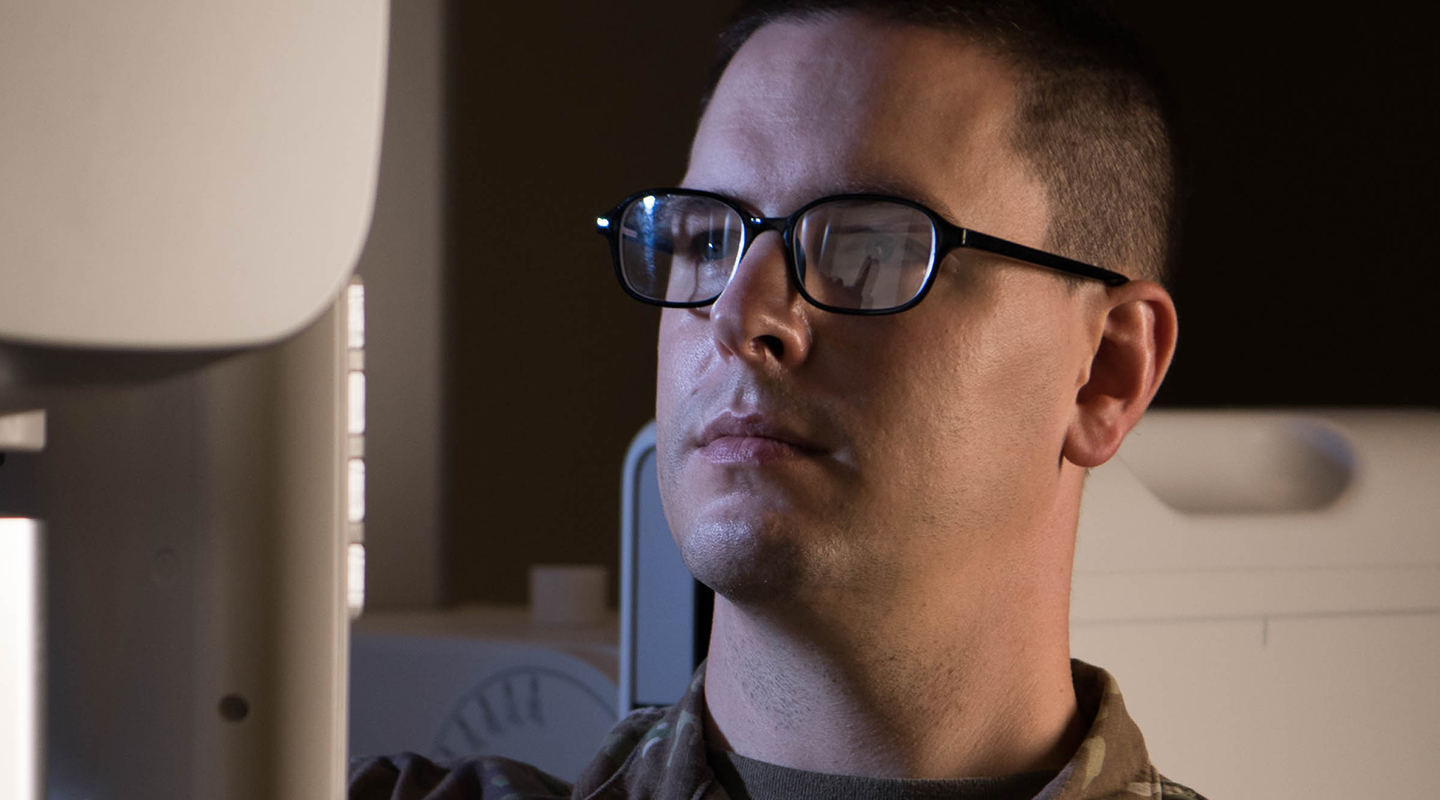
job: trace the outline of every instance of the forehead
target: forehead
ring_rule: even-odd
[[[786,214],[816,196],[847,191],[883,191],[920,200],[963,224],[978,225],[973,211],[1005,194],[1009,203],[1037,187],[1007,143],[1015,93],[1014,73],[1004,62],[956,34],[853,16],[772,23],[761,28],[739,50],[720,81],[697,131],[685,184],[733,195],[768,215]],[[1042,203],[1032,192],[1027,204]]]

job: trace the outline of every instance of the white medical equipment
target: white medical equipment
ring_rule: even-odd
[[[1078,534],[1072,597],[1071,653],[1114,673],[1157,766],[1210,796],[1249,800],[1342,800],[1360,796],[1433,796],[1433,763],[1440,744],[1440,412],[1401,410],[1151,411],[1110,463],[1091,471]],[[620,679],[621,709],[674,702],[683,692],[709,635],[707,592],[686,573],[659,506],[653,423],[636,436],[626,460],[623,492]]]
[[[479,754],[504,756],[534,765],[569,782],[594,758],[617,719],[617,665],[618,620],[612,610],[593,623],[557,624],[533,620],[531,608],[490,606],[423,612],[369,614],[357,621],[352,640],[350,751],[354,756],[387,755],[409,751],[440,760]]]
[[[363,350],[359,287],[344,291],[369,226],[378,163],[389,10],[385,0],[260,0],[256,2],[18,0],[0,5],[0,454],[0,578],[0,796],[25,800],[279,797],[304,800],[344,796],[348,609],[360,604],[363,569]]]

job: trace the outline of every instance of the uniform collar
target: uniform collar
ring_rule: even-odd
[[[704,664],[700,665],[679,703],[665,708],[636,710],[619,723],[608,737],[599,756],[581,773],[574,796],[598,800],[717,800],[726,797],[706,759],[704,735]],[[1122,795],[1160,798],[1160,778],[1150,762],[1141,731],[1128,714],[1116,680],[1105,670],[1071,659],[1072,677],[1080,713],[1091,722],[1089,731],[1072,758],[1035,800],[1089,800]]]

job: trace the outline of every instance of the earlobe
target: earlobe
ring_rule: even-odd
[[[1084,468],[1099,466],[1112,457],[1129,431],[1138,423],[1161,384],[1174,353],[1178,323],[1173,301],[1163,288],[1150,281],[1133,281],[1106,291],[1104,324],[1085,378],[1076,395],[1076,405],[1062,453],[1065,459]]]

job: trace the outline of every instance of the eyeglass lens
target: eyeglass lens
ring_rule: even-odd
[[[838,200],[811,207],[798,222],[794,238],[796,267],[808,295],[824,305],[850,309],[888,309],[903,305],[918,295],[927,277],[935,245],[935,230],[928,217],[921,211],[903,204],[860,200]]]
[[[922,290],[932,265],[937,236],[929,218],[920,210],[898,203],[870,200],[836,200],[811,207],[795,222],[793,258],[806,293],[818,303],[838,308],[880,311],[905,305]],[[653,195],[640,198],[626,208],[620,220],[622,273],[629,287],[641,296],[670,303],[701,303],[715,299],[724,290],[745,248],[745,221],[734,209],[714,198],[685,195]]]
[[[655,195],[641,198],[627,207],[620,220],[622,274],[630,288],[644,297],[675,303],[694,303],[714,298],[722,292],[743,250],[744,232],[743,220],[735,210],[712,198],[682,195]]]

